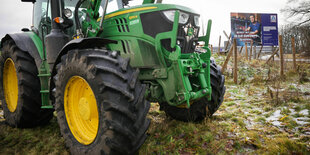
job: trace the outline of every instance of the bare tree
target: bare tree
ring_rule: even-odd
[[[308,0],[288,0],[287,3],[286,7],[280,11],[287,13],[289,18],[296,17],[298,21],[299,21],[297,25],[310,25],[310,1]]]
[[[300,52],[304,52],[306,55],[310,56],[310,1],[308,0],[288,0],[285,8],[281,10],[282,12],[287,13],[288,18],[295,19],[293,20],[297,22],[291,22],[293,23],[283,26],[280,30],[280,34],[282,34],[284,39],[284,48],[289,54],[291,50],[290,44],[290,41],[291,37],[295,37],[295,44],[296,50]]]
[[[292,52],[291,45],[291,37],[294,37],[295,39],[295,48],[297,52],[304,52],[304,51],[308,52],[310,48],[310,42],[309,44],[310,38],[310,28],[309,30],[308,26],[297,26],[292,24],[288,24],[283,26],[280,28],[280,33],[283,37],[283,49],[286,53],[290,53]]]

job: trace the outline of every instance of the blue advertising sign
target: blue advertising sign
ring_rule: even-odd
[[[237,40],[237,45],[240,46],[244,46],[245,42],[249,43],[253,41],[253,45],[256,46],[277,46],[278,44],[278,25],[277,14],[269,14],[249,13],[231,13],[231,28],[232,38],[236,38]]]
[[[262,28],[262,40],[263,46],[277,46],[278,44],[278,21],[277,14],[261,14]]]

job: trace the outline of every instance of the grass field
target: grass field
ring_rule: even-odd
[[[232,73],[232,64],[228,64],[226,75],[226,92],[224,102],[217,112],[210,118],[198,123],[186,123],[173,120],[166,116],[164,112],[160,111],[157,103],[151,103],[151,108],[148,116],[151,120],[151,124],[148,132],[149,136],[139,152],[141,154],[239,154],[310,154],[310,64],[299,64],[298,72],[290,69],[291,64],[286,64],[286,77],[278,77],[279,71],[277,64],[267,65],[262,61],[254,60],[250,62],[240,59],[239,64],[238,84],[233,84]],[[19,129],[10,127],[5,124],[2,111],[0,109],[0,154],[69,154],[64,144],[64,139],[61,137],[56,118],[53,118],[51,122],[45,126],[32,129]],[[220,65],[226,56],[215,56]]]

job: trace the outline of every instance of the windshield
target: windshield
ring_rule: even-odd
[[[48,22],[49,21],[50,23],[51,19],[51,11],[50,6],[47,1],[48,0],[40,0],[39,2],[39,0],[35,3],[34,7],[33,20],[33,25],[35,28],[39,28],[40,23],[42,23],[44,21]]]

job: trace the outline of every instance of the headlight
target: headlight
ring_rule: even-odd
[[[194,16],[194,20],[195,26],[200,26],[199,19],[201,17],[197,16]]]
[[[63,13],[65,17],[70,18],[72,15],[72,11],[69,9],[67,8],[63,10]]]
[[[187,22],[189,18],[189,14],[185,13],[180,11],[179,16],[179,22],[180,24],[184,24],[187,23]],[[175,10],[166,10],[168,11],[163,11],[164,14],[169,21],[174,22]]]

